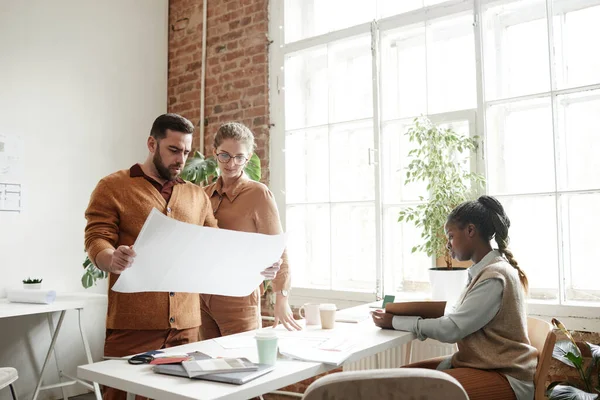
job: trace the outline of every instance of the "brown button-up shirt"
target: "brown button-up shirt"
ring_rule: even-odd
[[[277,206],[272,193],[266,185],[251,180],[243,174],[231,187],[224,191],[222,177],[214,183],[204,188],[210,199],[219,228],[240,231],[274,235],[282,232]],[[289,290],[291,283],[287,252],[283,252],[281,268],[273,282],[273,290],[277,292],[283,289]]]

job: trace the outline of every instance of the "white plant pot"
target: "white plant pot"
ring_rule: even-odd
[[[41,289],[42,285],[42,283],[28,284],[24,283],[23,285],[24,289]]]
[[[447,301],[447,310],[454,305],[465,288],[468,278],[468,269],[464,268],[453,268],[451,269],[441,268],[433,269],[429,269],[429,274],[432,291],[432,300],[437,301]]]

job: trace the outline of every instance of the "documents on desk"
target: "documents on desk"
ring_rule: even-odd
[[[125,293],[144,292],[182,292],[212,294],[235,296],[246,296],[252,293],[265,278],[259,273],[279,260],[286,246],[287,234],[269,235],[204,227],[175,220],[153,209],[144,224],[133,247],[137,254],[133,266],[122,272],[112,290]]]
[[[348,358],[352,355],[351,349],[356,345],[350,338],[335,336],[328,339],[320,340],[313,338],[294,340],[290,338],[286,339],[280,341],[279,350],[282,355],[292,358],[304,361],[320,362],[332,365],[339,366]]]

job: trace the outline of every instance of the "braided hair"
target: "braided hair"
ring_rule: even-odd
[[[498,245],[498,250],[505,256],[510,265],[516,268],[520,281],[527,293],[529,285],[527,277],[523,270],[521,269],[512,252],[508,247],[509,241],[508,230],[510,226],[510,221],[504,210],[503,206],[498,200],[491,196],[484,195],[479,197],[476,201],[468,201],[461,204],[454,209],[448,217],[447,222],[457,224],[461,229],[471,222],[477,229],[481,238],[489,242],[493,237]]]

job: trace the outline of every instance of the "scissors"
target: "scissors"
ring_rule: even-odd
[[[144,354],[139,354],[132,357],[128,360],[129,363],[135,365],[145,364],[150,363],[153,359],[154,361],[154,356],[150,354],[146,353],[142,353]]]
[[[149,363],[155,359],[155,355],[163,353],[163,351],[157,350],[152,350],[154,351],[149,351],[144,353],[138,354],[132,357],[128,360],[129,363],[135,365],[145,364]]]

